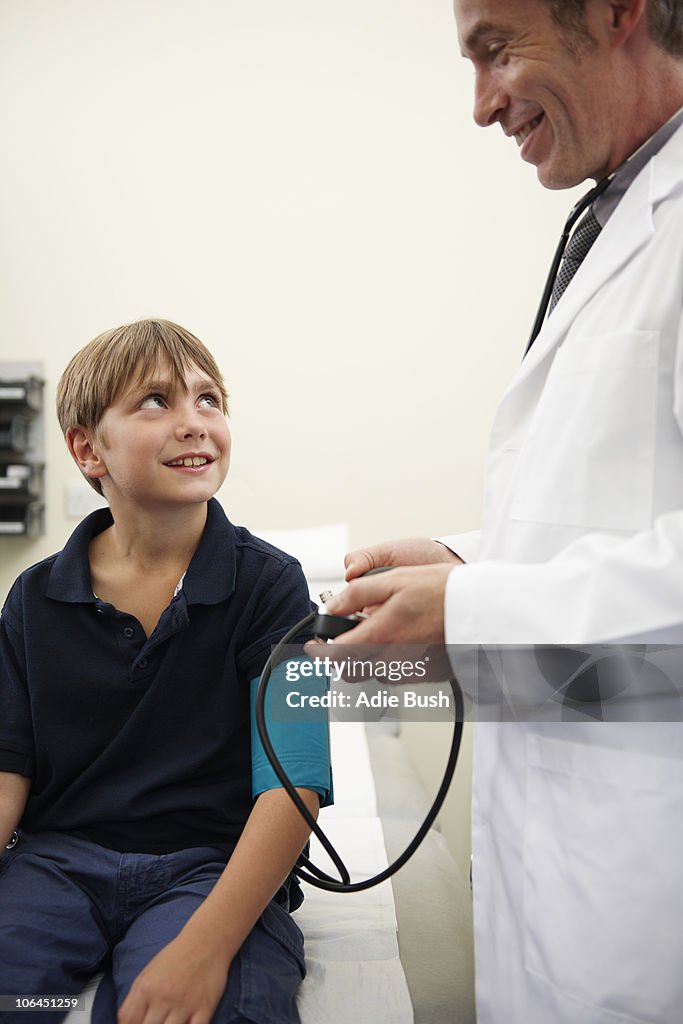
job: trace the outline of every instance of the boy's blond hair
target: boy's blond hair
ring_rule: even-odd
[[[70,428],[81,427],[95,433],[106,409],[131,387],[153,374],[158,367],[165,364],[169,366],[173,386],[184,386],[184,372],[193,364],[215,383],[221,395],[223,414],[228,413],[228,397],[222,375],[212,355],[199,339],[181,326],[163,319],[143,319],[105,332],[94,338],[71,359],[59,381],[56,398],[58,419],[64,435]],[[99,480],[86,478],[97,492],[103,494]]]

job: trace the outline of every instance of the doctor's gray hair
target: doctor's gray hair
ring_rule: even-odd
[[[649,0],[646,16],[649,33],[652,40],[665,51],[674,56],[683,58],[683,0]],[[578,44],[579,49],[584,49],[593,42],[586,25],[585,16],[586,0],[543,0],[551,9],[552,16],[557,25],[565,32],[571,44]]]

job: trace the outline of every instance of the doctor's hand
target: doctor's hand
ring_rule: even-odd
[[[427,538],[412,538],[380,543],[368,548],[355,550],[345,556],[346,580],[349,581],[363,575],[373,569],[390,566],[426,565],[436,563],[462,564],[462,560],[444,545],[437,541]]]
[[[455,557],[447,563],[402,567],[388,572],[353,580],[346,588],[326,602],[325,611],[337,615],[349,615],[365,609],[369,615],[354,628],[334,639],[334,646],[352,644],[444,644],[444,598],[446,582],[456,562]]]

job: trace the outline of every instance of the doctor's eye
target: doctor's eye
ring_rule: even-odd
[[[507,63],[507,56],[506,45],[503,43],[496,43],[490,45],[487,50],[488,57],[492,63],[499,65]]]

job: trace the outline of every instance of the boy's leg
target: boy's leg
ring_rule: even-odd
[[[213,1018],[215,1024],[235,1024],[244,1020],[254,1024],[300,1024],[294,997],[304,975],[303,937],[298,927],[283,908],[271,901],[232,963],[226,989]],[[207,859],[207,851],[196,850],[170,855],[164,860],[175,862],[173,876],[166,891],[147,905],[135,919],[113,951],[111,976],[105,979],[97,993],[93,1013],[93,1024],[114,1024],[117,1006],[121,1005],[138,974],[157,953],[176,937],[188,919],[210,892],[225,867],[225,861]]]
[[[84,865],[83,849],[88,845],[54,833],[39,835],[22,835],[16,847],[3,853],[0,863],[0,995],[7,996],[43,997],[77,995],[108,955],[108,943],[100,913],[91,895],[77,880]],[[6,1024],[41,1024],[60,1020],[65,1012],[33,1010],[29,1014],[7,1008],[0,1018]]]
[[[232,1023],[255,1022],[259,1024],[299,1024],[300,1019],[296,1003],[296,993],[305,975],[304,942],[300,929],[288,912],[272,900],[241,948],[233,966],[238,970],[236,1000],[224,1018],[214,1018]]]

